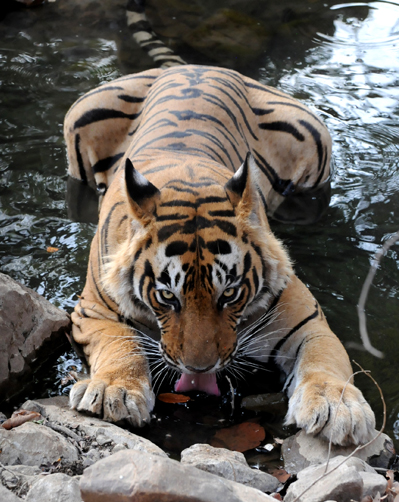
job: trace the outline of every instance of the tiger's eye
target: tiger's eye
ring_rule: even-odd
[[[161,293],[164,299],[169,300],[173,299],[175,295],[171,292],[167,290],[162,290]]]
[[[230,288],[226,289],[223,293],[224,296],[228,298],[233,296],[235,292],[235,288]]]

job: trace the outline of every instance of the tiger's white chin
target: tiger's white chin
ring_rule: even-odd
[[[175,385],[175,392],[185,392],[195,390],[199,390],[205,392],[210,395],[220,396],[221,393],[217,384],[216,375],[215,373],[207,374],[189,374],[183,373]]]

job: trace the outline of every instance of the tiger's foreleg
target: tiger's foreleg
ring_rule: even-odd
[[[82,300],[72,315],[73,325],[73,337],[76,342],[82,345],[90,368],[90,378],[78,382],[74,385],[70,394],[71,408],[102,416],[105,420],[113,422],[124,420],[134,426],[142,426],[150,421],[150,413],[154,406],[155,399],[151,386],[150,374],[146,357],[139,343],[137,333],[128,326],[115,320],[102,318],[100,311],[104,308],[86,300]]]
[[[283,368],[287,376],[285,389],[290,400],[285,424],[295,424],[309,433],[341,445],[358,444],[364,443],[371,439],[375,433],[375,416],[360,390],[353,385],[352,370],[348,356],[342,344],[329,327],[323,313],[311,294],[299,279],[295,278],[292,284],[286,289],[295,288],[295,296],[301,300],[294,308],[289,303],[290,292],[282,296],[282,303],[285,303],[283,316],[288,320],[296,319],[294,325],[290,324],[290,328],[282,341],[281,348],[275,360]],[[301,313],[295,311],[297,307]]]

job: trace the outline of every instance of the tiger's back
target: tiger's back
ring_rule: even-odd
[[[216,161],[220,171],[227,167],[226,175],[237,170],[243,161],[248,151],[252,152],[261,174],[257,180],[270,216],[288,198],[296,194],[315,190],[325,183],[330,173],[331,145],[330,135],[322,122],[304,106],[282,92],[262,85],[231,70],[207,67],[183,66],[165,70],[155,69],[128,77],[123,77],[90,93],[68,113],[65,132],[68,148],[70,174],[76,178],[92,180],[103,190],[109,186],[122,157],[126,155],[135,160],[135,167],[150,179],[162,184],[173,174],[169,171],[172,165],[146,168],[149,159],[153,163],[155,150],[162,150],[162,156],[193,158]]]

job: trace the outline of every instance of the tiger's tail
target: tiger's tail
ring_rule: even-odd
[[[153,31],[145,13],[145,0],[128,0],[126,9],[127,21],[128,26],[136,43],[162,68],[187,64],[181,57],[177,55],[159,39]]]

